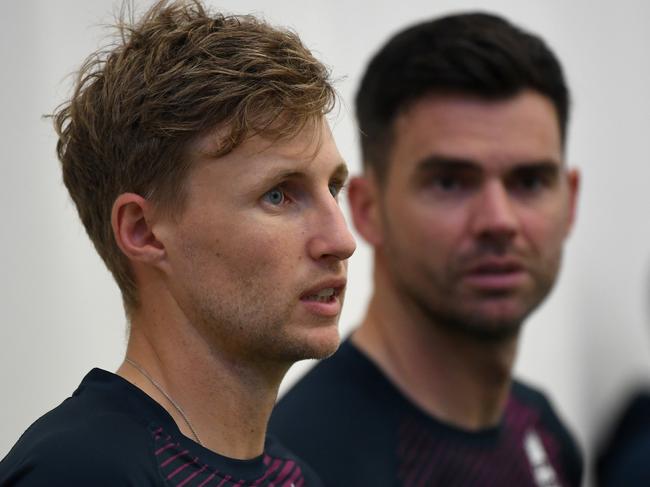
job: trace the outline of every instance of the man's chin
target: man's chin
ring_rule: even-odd
[[[328,333],[321,333],[317,336],[309,337],[308,341],[305,348],[304,359],[324,359],[334,354],[337,350],[340,344],[340,336],[337,327]]]
[[[310,359],[323,359],[328,357],[335,353],[340,344],[340,336],[337,327],[322,327],[322,328],[310,330],[300,337],[294,337],[284,348],[284,355],[286,360],[293,363],[298,361]]]
[[[459,327],[461,332],[477,341],[493,343],[513,340],[518,336],[521,328],[521,322],[500,322],[464,323],[462,327]]]
[[[440,320],[441,324],[456,334],[462,334],[473,340],[489,342],[507,341],[517,337],[521,329],[524,320],[528,313],[519,306],[495,308],[479,306],[473,309],[465,309],[456,313],[450,313]]]

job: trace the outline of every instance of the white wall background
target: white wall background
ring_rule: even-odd
[[[274,23],[293,27],[321,60],[332,67],[344,103],[333,127],[342,153],[355,173],[360,168],[353,121],[353,97],[368,56],[391,34],[410,23],[449,11],[480,9],[499,13],[543,36],[563,61],[574,96],[568,155],[569,163],[582,168],[583,180],[578,223],[567,250],[563,274],[551,298],[526,325],[517,366],[518,374],[547,390],[583,445],[589,448],[632,384],[650,383],[650,305],[650,190],[650,3],[640,0],[571,0],[452,0],[395,2],[331,0],[327,2],[240,0],[215,0],[211,3],[228,12],[260,14]],[[100,46],[107,32],[101,25],[110,22],[118,0],[23,0],[4,3],[0,24],[0,224],[0,457],[4,456],[23,430],[35,419],[71,393],[85,372],[95,365],[113,371],[122,359],[125,343],[125,323],[117,288],[90,244],[64,188],[54,150],[56,140],[49,121],[41,119],[69,93],[71,74],[89,52]],[[363,243],[351,261],[349,292],[341,323],[345,334],[360,320],[369,294],[370,251]],[[298,364],[284,384],[292,383],[310,364]]]

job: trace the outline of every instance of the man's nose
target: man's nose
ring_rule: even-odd
[[[308,250],[311,257],[316,260],[330,257],[339,260],[343,260],[347,259],[352,255],[356,248],[356,243],[351,233],[341,210],[336,200],[330,197],[315,210],[315,216],[311,221],[312,227],[312,235],[308,242]]]
[[[515,204],[502,181],[488,181],[482,188],[474,205],[472,217],[472,230],[475,237],[485,241],[497,243],[502,245],[510,242],[518,232],[519,222]]]

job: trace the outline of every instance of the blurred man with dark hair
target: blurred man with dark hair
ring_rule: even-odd
[[[333,357],[320,363],[280,402],[271,419],[271,430],[311,464],[330,486],[475,486],[579,486],[583,467],[577,446],[543,394],[511,378],[522,323],[550,292],[559,270],[563,245],[574,219],[579,174],[564,163],[569,94],[559,62],[542,40],[497,16],[473,13],[449,16],[410,27],[392,38],[372,59],[363,78],[356,100],[365,175],[352,180],[348,194],[356,229],[374,248],[374,291],[364,321]]]
[[[153,6],[137,24],[119,23],[118,43],[91,56],[82,67],[72,96],[54,115],[63,178],[87,232],[120,287],[130,325],[126,358],[115,374],[94,368],[73,395],[30,427],[0,464],[0,485],[169,486],[320,486],[312,471],[275,442],[266,439],[266,426],[283,376],[294,361],[331,355],[340,343],[337,326],[346,280],[346,260],[356,248],[338,205],[337,196],[348,172],[335,146],[325,117],[336,101],[326,68],[313,57],[295,34],[272,27],[252,17],[211,14],[199,1],[160,2]]]

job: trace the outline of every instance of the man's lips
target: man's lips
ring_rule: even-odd
[[[301,294],[300,299],[303,300],[307,300],[319,297],[338,297],[344,289],[346,284],[346,278],[332,278],[323,280]]]
[[[472,287],[488,290],[507,290],[521,286],[526,279],[528,274],[525,268],[520,261],[513,259],[486,259],[476,263],[469,267],[467,271],[463,274],[463,280]]]
[[[331,317],[340,314],[342,304],[340,298],[344,290],[346,283],[346,278],[334,278],[321,281],[300,295],[300,300],[307,308],[311,312],[318,315]]]
[[[523,271],[523,265],[518,260],[512,259],[491,259],[487,260],[483,260],[469,267],[468,274],[504,274],[506,273]]]

